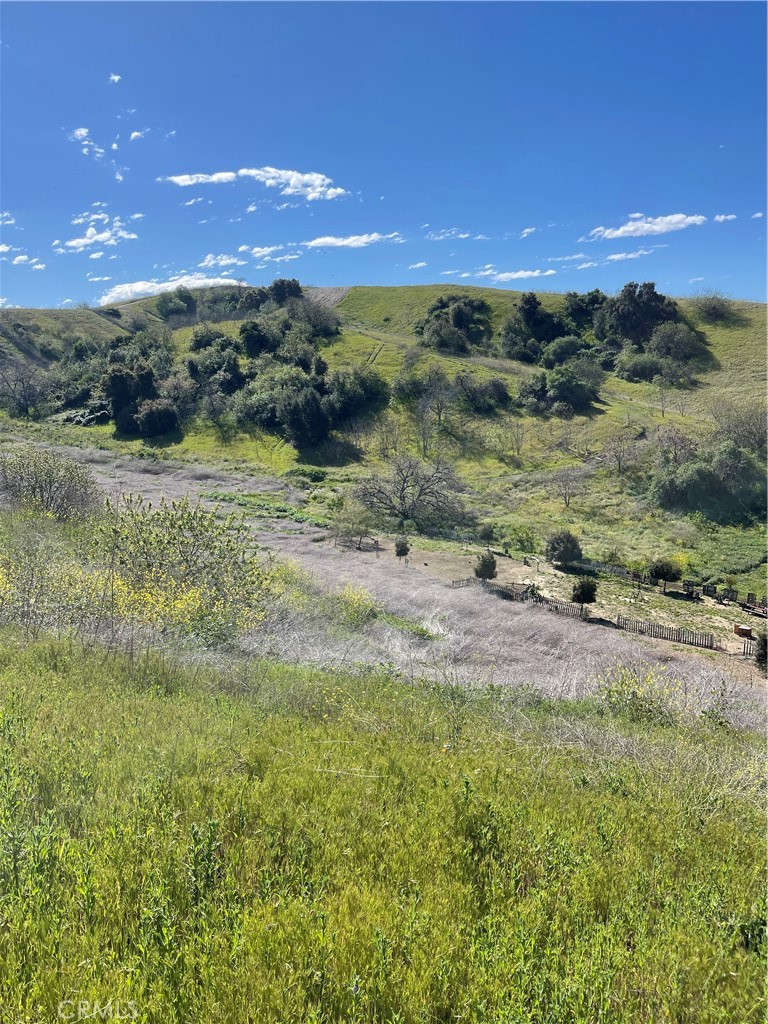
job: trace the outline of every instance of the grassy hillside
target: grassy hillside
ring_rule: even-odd
[[[652,384],[630,383],[610,374],[592,413],[569,420],[500,411],[491,416],[464,415],[461,424],[462,443],[444,446],[443,452],[456,460],[475,511],[495,528],[497,547],[506,541],[514,552],[541,551],[545,535],[564,526],[578,534],[587,557],[641,565],[657,555],[674,556],[687,576],[728,579],[739,591],[765,593],[765,538],[761,527],[723,526],[660,509],[647,502],[640,478],[630,472],[619,477],[601,456],[605,441],[625,426],[644,444],[669,425],[694,434],[708,425],[712,407],[724,399],[737,403],[761,398],[765,391],[765,306],[734,302],[727,322],[703,326],[713,358],[712,368],[697,375],[697,385],[685,392],[662,413],[657,389]],[[385,469],[378,451],[379,416],[360,419],[353,424],[354,444],[327,443],[300,451],[283,438],[258,430],[220,429],[198,417],[181,432],[147,440],[117,439],[111,426],[83,428],[52,421],[24,426],[27,435],[163,459],[206,462],[280,475],[302,462],[326,468],[325,484],[306,493],[306,507],[311,516],[327,517],[329,503],[374,469]],[[412,370],[439,364],[450,379],[464,371],[478,377],[502,376],[512,393],[536,367],[500,358],[448,356],[417,346],[412,325],[438,296],[449,291],[467,291],[490,302],[496,328],[508,314],[521,293],[487,289],[465,289],[449,283],[435,286],[390,288],[359,287],[350,289],[337,307],[344,326],[340,335],[323,343],[322,355],[331,370],[370,366],[392,383],[406,363]],[[101,332],[115,333],[114,325],[92,311],[14,311],[16,322],[54,325],[61,333],[90,330],[92,320]],[[729,630],[741,612],[704,603],[683,615],[704,629]],[[552,487],[551,471],[570,465],[583,474],[580,492],[567,508]],[[614,616],[633,595],[607,580],[601,591],[602,612]],[[681,621],[682,611],[654,595],[643,612],[662,621]],[[522,425],[525,436],[520,454],[510,458],[504,447],[505,432],[513,422]],[[155,318],[156,299],[143,299],[120,307],[126,325],[138,313]],[[173,331],[174,354],[179,361],[188,356],[193,327],[187,326]],[[404,409],[393,404],[386,414],[406,440],[413,427]],[[562,295],[541,293],[542,304],[555,311],[563,303]],[[219,321],[219,330],[235,338],[240,328],[239,320]],[[567,597],[568,579],[547,581],[554,595]],[[687,300],[679,300],[684,316],[695,313]]]
[[[0,999],[9,1022],[55,1021],[65,1000],[117,1005],[145,1024],[194,1022],[421,1021],[615,1022],[668,1021],[693,1024],[764,1019],[765,846],[759,794],[760,742],[704,722],[670,724],[663,700],[634,705],[618,676],[595,701],[550,705],[522,691],[474,691],[254,664],[243,670],[189,672],[163,658],[125,659],[85,653],[70,642],[22,643],[6,632],[0,644],[0,753],[4,766],[0,813],[6,838],[0,849]]]

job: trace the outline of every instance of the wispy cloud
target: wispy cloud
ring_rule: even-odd
[[[181,286],[193,288],[200,287],[212,287],[232,284],[232,280],[228,277],[209,277],[201,273],[191,273],[175,276],[164,282],[155,280],[145,281],[137,281],[116,285],[102,295],[99,300],[101,305],[107,305],[119,302],[124,302],[136,298],[174,290]]]
[[[104,251],[98,251],[89,254],[89,259],[95,260],[100,259],[104,256]]]
[[[453,228],[445,229],[438,231],[429,231],[425,237],[429,240],[470,239],[470,232],[454,227]],[[424,224],[424,227],[429,226]]]
[[[408,269],[411,270],[416,269],[420,269],[425,267],[428,265],[426,261],[421,261],[414,264],[409,265]]]
[[[198,203],[205,202],[204,197],[195,197],[185,202],[180,205],[187,206],[192,206]]]
[[[111,280],[112,278],[108,276],[94,276],[89,273],[87,276],[87,280],[91,283],[102,282],[106,282]]]
[[[88,226],[84,235],[80,237],[66,241],[64,245],[65,250],[80,251],[97,246],[113,246],[124,240],[134,240],[139,237],[133,232],[126,231],[119,217],[114,217],[110,225],[99,231],[92,225]]]
[[[598,266],[599,264],[598,262],[590,261],[581,263],[574,269],[581,270],[586,269]]]
[[[375,232],[361,235],[352,235],[344,237],[334,236],[323,236],[300,243],[307,248],[332,248],[336,247],[359,248],[382,242],[402,243],[406,240],[397,231],[386,235]]]
[[[534,270],[521,270],[506,272],[497,272],[492,275],[492,279],[496,282],[502,283],[514,280],[537,278],[555,275],[556,271],[552,269],[543,270],[538,269]]]
[[[752,214],[750,219],[759,219],[764,217],[764,213],[760,211],[759,211]]]
[[[647,249],[641,248],[635,251],[611,254],[606,256],[606,261],[613,262],[628,260],[638,258],[647,255],[652,254],[653,249]]]
[[[247,261],[237,258],[239,257],[223,254],[215,255],[210,253],[197,265],[203,268],[222,267],[236,265],[242,266],[246,265]]]
[[[98,223],[108,223],[110,219],[108,214],[102,211],[93,212],[89,210],[74,216],[71,220],[71,225],[76,225]]]
[[[326,175],[316,172],[303,172],[266,167],[260,168],[243,168],[236,171],[222,171],[209,174],[186,174],[163,177],[156,179],[184,187],[194,185],[231,183],[239,179],[250,179],[258,181],[267,187],[278,188],[281,195],[297,195],[308,201],[335,199],[347,195],[347,190],[333,185],[333,180]]]
[[[112,84],[116,84],[121,80],[122,76],[118,74],[110,73],[108,81]]]
[[[703,281],[705,277],[693,277],[688,280],[688,283],[691,284]]]
[[[534,233],[537,229],[534,227],[528,227],[523,230],[520,235],[520,238],[523,239]]]
[[[569,256],[559,257],[553,257],[547,258],[547,262],[561,262],[574,261],[580,259],[586,259],[586,254],[580,253]]]
[[[9,211],[2,211],[0,214],[0,226],[10,226],[16,223],[15,219]]]
[[[460,274],[458,270],[446,270],[439,273],[443,276],[448,276]]]
[[[715,222],[721,223],[723,222],[736,220],[737,216],[734,214],[729,214],[727,215],[723,214],[719,214],[714,217]]]
[[[238,252],[247,252],[254,258],[258,260],[268,258],[275,252],[282,250],[284,248],[282,245],[278,245],[262,247],[250,247],[243,245],[238,248]]]
[[[680,213],[656,217],[647,217],[642,214],[636,213],[629,215],[629,221],[617,228],[597,227],[588,233],[590,239],[609,239],[628,237],[641,237],[668,233],[685,229],[691,226],[698,226],[706,222],[707,218],[701,215],[688,215]],[[589,240],[583,237],[580,241]]]
[[[88,128],[81,127],[73,130],[68,136],[69,140],[79,145],[84,156],[93,156],[95,160],[100,160],[104,156],[105,150],[94,141],[91,136]]]

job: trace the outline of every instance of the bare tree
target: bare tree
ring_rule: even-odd
[[[711,399],[707,410],[715,422],[720,434],[737,445],[758,453],[765,452],[768,431],[768,422],[766,418],[766,404],[764,400],[742,402],[737,405],[726,398]]]
[[[636,451],[636,444],[630,433],[625,430],[620,430],[609,437],[603,446],[602,452],[607,462],[615,467],[620,476],[632,459]]]
[[[557,470],[552,473],[552,480],[556,493],[563,499],[565,507],[569,509],[572,498],[583,492],[583,475],[574,467],[564,467]]]
[[[663,419],[665,417],[667,402],[669,396],[670,382],[664,375],[658,375],[653,379],[653,383],[656,389],[656,393],[659,400],[661,415]]]
[[[668,460],[676,465],[680,465],[693,459],[697,453],[698,449],[695,440],[672,425],[665,428],[660,428],[657,432],[657,444]]]
[[[25,361],[8,359],[0,363],[0,405],[12,414],[28,419],[34,411],[38,411],[49,392],[49,381],[40,367]]]
[[[400,456],[393,461],[390,474],[386,476],[375,474],[360,483],[355,491],[355,497],[372,512],[403,521],[412,521],[419,527],[440,525],[452,526],[468,521],[470,517],[462,500],[457,493],[462,486],[452,466],[444,460],[427,463],[411,456]]]
[[[397,419],[388,412],[379,421],[375,433],[375,445],[377,453],[382,459],[387,459],[401,449],[403,441],[402,430]]]

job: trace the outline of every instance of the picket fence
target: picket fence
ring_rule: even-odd
[[[460,588],[470,586],[479,586],[505,600],[531,604],[541,607],[558,614],[584,621],[589,619],[589,612],[584,606],[571,602],[530,594],[525,590],[514,587],[473,578],[468,578],[452,581],[452,588]]]
[[[711,649],[715,649],[715,639],[713,635],[708,633],[702,633],[682,627],[672,627],[639,620],[629,619],[619,615],[617,621],[617,628],[640,634],[694,646]]]

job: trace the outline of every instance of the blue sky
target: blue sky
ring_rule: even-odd
[[[5,3],[2,7],[1,292],[5,306],[51,306],[118,301],[185,283],[242,279],[256,285],[284,275],[315,285],[443,283],[557,291],[616,290],[628,280],[650,280],[674,296],[712,287],[741,298],[765,300],[766,146],[766,7],[760,3]]]

